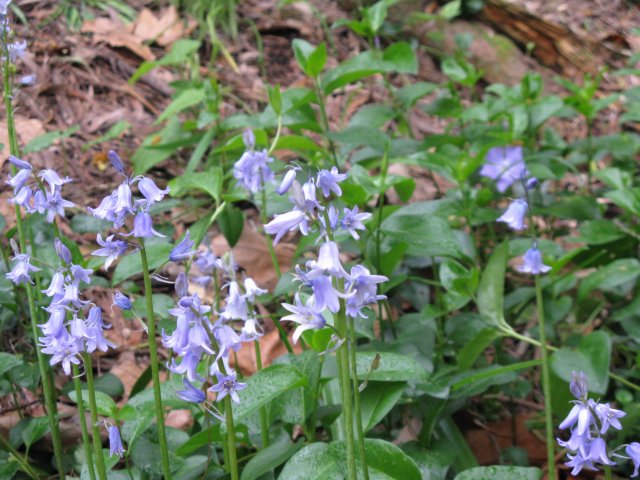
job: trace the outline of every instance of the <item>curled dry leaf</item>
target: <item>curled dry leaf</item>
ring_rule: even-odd
[[[129,50],[144,60],[151,61],[156,58],[149,46],[145,45],[132,31],[132,27],[115,20],[108,18],[96,18],[98,19],[88,20],[83,24],[81,31],[84,33],[93,33],[93,43],[103,42],[113,47],[123,47]]]

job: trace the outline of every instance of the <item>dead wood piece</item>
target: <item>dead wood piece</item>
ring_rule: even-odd
[[[483,9],[479,14],[479,18],[506,34],[516,42],[523,46],[533,42],[535,46],[531,54],[545,65],[560,71],[565,75],[573,76],[577,73],[594,73],[608,60],[608,56],[601,46],[587,38],[581,37],[566,27],[534,15],[519,5],[503,0],[486,0]]]

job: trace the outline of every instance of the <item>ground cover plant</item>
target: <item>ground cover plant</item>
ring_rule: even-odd
[[[531,68],[512,82],[493,81],[474,55],[474,34],[455,32],[448,43],[439,38],[461,15],[485,11],[479,2],[430,3],[424,10],[410,2],[383,0],[339,10],[330,2],[254,4],[193,1],[145,4],[63,2],[38,11],[29,2],[0,1],[4,120],[2,221],[0,396],[0,478],[160,479],[444,479],[636,478],[640,467],[638,339],[640,261],[638,255],[640,200],[637,177],[639,95],[633,83],[638,55],[623,55],[615,69],[598,68],[566,78]],[[62,123],[32,136],[22,111],[47,101]],[[98,104],[83,124],[68,123],[78,105],[95,103],[102,92],[117,92],[106,115]],[[42,36],[58,29],[74,40],[52,55]],[[49,62],[81,76],[83,89],[71,91]],[[432,27],[426,40],[413,30],[407,14]],[[423,75],[428,53],[438,60],[432,78]],[[289,36],[275,56],[273,30]],[[286,26],[259,26],[259,21],[293,18]],[[296,14],[319,27],[309,34]],[[107,57],[105,44],[124,57]],[[92,68],[106,67],[105,82]],[[44,88],[43,70],[55,80]],[[125,96],[139,108],[122,108]],[[140,92],[157,91],[152,102]],[[278,71],[277,55],[288,59]],[[113,69],[125,75],[118,84]]]

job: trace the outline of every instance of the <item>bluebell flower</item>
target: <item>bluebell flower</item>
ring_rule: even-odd
[[[356,241],[360,238],[356,230],[366,230],[366,228],[362,222],[370,218],[373,214],[366,212],[359,213],[357,205],[351,210],[347,208],[344,209],[344,214],[341,221],[341,225],[342,229],[348,231]]]
[[[97,208],[88,207],[88,211],[94,216],[98,218],[112,222],[114,222],[114,228],[120,228],[124,222],[124,217],[118,218],[115,211],[118,200],[118,195],[117,190],[103,198],[100,204]]]
[[[525,273],[530,273],[535,275],[543,273],[546,273],[551,270],[551,267],[544,264],[542,260],[542,257],[540,252],[534,244],[524,255],[522,264],[518,267],[517,266],[518,271]]]
[[[110,266],[119,256],[124,254],[128,247],[128,242],[121,240],[114,240],[114,235],[110,235],[104,241],[100,233],[97,233],[97,243],[102,247],[91,254],[94,256],[100,256],[107,257],[105,261],[105,269],[108,270]]]
[[[93,270],[84,268],[78,265],[74,265],[72,264],[69,269],[74,282],[77,284],[81,283],[90,284],[91,280],[90,276],[93,272]]]
[[[526,190],[532,190],[536,188],[538,184],[538,179],[534,177],[530,177],[532,178],[528,178],[525,184],[525,186]]]
[[[62,178],[58,175],[58,173],[51,169],[46,169],[37,174],[50,186],[50,193],[52,194],[56,191],[58,187],[62,187],[63,185],[72,181],[72,179],[68,177]]]
[[[221,317],[228,320],[245,320],[248,315],[248,311],[246,299],[240,292],[239,286],[237,282],[233,281],[229,283],[228,292],[224,309],[221,313]]]
[[[211,391],[217,393],[216,401],[222,401],[228,394],[235,403],[241,403],[237,392],[242,390],[246,387],[245,383],[238,382],[236,373],[232,371],[227,376],[219,372],[216,373],[217,383],[208,389]]]
[[[9,6],[12,0],[0,0],[0,15],[5,16],[7,15],[8,6]]]
[[[342,196],[342,191],[338,183],[341,182],[347,178],[347,174],[340,174],[336,166],[329,171],[324,169],[319,171],[317,177],[317,187],[322,190],[323,195],[327,198],[333,193],[337,196]]]
[[[352,295],[344,295],[334,288],[331,277],[324,275],[312,279],[310,285],[313,291],[313,295],[315,299],[316,308],[320,311],[324,310],[326,308],[335,314],[340,308],[340,298],[348,298]]]
[[[48,288],[42,291],[47,297],[63,296],[64,294],[65,276],[63,272],[59,271],[52,276],[50,284]]]
[[[51,355],[50,363],[52,366],[61,363],[66,376],[71,374],[71,363],[79,365],[80,361],[78,357],[79,352],[78,343],[74,338],[69,335],[66,329],[62,329],[58,336],[49,336],[40,338],[41,351],[46,354]]]
[[[609,403],[602,404],[593,402],[592,406],[601,423],[600,434],[604,435],[610,427],[618,430],[622,430],[622,425],[618,419],[624,417],[626,413],[620,410],[612,408]]]
[[[122,457],[125,451],[122,442],[119,430],[117,426],[113,425],[108,425],[110,456],[118,455],[118,456]]]
[[[372,275],[368,269],[361,265],[355,265],[351,270],[346,283],[346,290],[352,294],[346,301],[346,314],[354,318],[359,316],[365,317],[361,310],[366,306],[375,303],[380,300],[386,299],[386,295],[377,295],[377,285],[389,280],[386,276],[378,275]]]
[[[28,282],[33,284],[30,275],[31,272],[36,272],[41,269],[30,264],[31,257],[27,254],[16,254],[14,257],[15,264],[10,272],[6,273],[6,277],[16,285]]]
[[[248,318],[244,323],[243,327],[241,331],[240,339],[244,342],[249,342],[257,340],[265,334],[255,318]]]
[[[128,311],[132,309],[133,305],[129,297],[125,295],[118,290],[116,290],[113,296],[113,301],[112,306],[116,306],[122,310]]]
[[[30,204],[30,202],[33,197],[33,192],[31,188],[21,188],[15,195],[14,197],[9,199],[9,202],[20,206],[26,209],[29,213],[33,213],[35,210]]]
[[[120,221],[125,219],[126,215],[136,213],[133,204],[131,186],[126,182],[120,184],[115,191],[115,204],[113,207],[113,216]]]
[[[20,40],[15,42],[7,44],[8,56],[10,62],[14,62],[18,59],[23,58],[26,52],[27,48],[27,42],[24,40]]]
[[[606,444],[602,437],[595,437],[591,442],[589,448],[589,454],[588,458],[591,462],[595,463],[596,462],[605,465],[615,465],[615,463],[608,458]]]
[[[197,371],[202,355],[202,350],[193,349],[188,351],[182,356],[182,360],[180,364],[176,363],[175,359],[172,360],[172,364],[168,366],[170,371],[177,374],[185,375],[188,380],[192,382],[206,380],[201,376],[199,375]]]
[[[265,232],[271,235],[275,235],[274,245],[278,243],[283,236],[288,232],[299,229],[303,235],[307,235],[309,230],[308,220],[306,214],[302,211],[295,210],[275,216],[273,220],[264,226]]]
[[[75,207],[75,204],[62,198],[59,187],[52,193],[47,191],[45,196],[41,196],[43,192],[37,191],[35,197],[36,201],[34,206],[39,213],[46,213],[46,218],[47,222],[52,223],[57,215],[61,217],[65,217],[65,208],[70,208]]]
[[[133,236],[137,238],[149,238],[154,236],[161,237],[165,236],[153,229],[152,218],[148,212],[144,211],[139,211],[136,215],[134,219],[134,227],[132,233]]]
[[[31,170],[32,166],[27,162],[12,155],[9,155],[8,159],[10,163],[17,167],[19,169]]]
[[[632,461],[634,466],[634,470],[631,476],[631,478],[637,477],[640,466],[640,443],[636,442],[632,442],[632,443],[626,446],[625,451]]]
[[[320,247],[317,261],[310,261],[306,263],[309,270],[308,277],[312,280],[318,276],[326,273],[338,278],[343,278],[347,277],[347,273],[342,266],[339,255],[339,250],[337,244],[332,241],[327,241]]]
[[[570,391],[574,397],[579,400],[586,401],[588,396],[588,381],[586,376],[583,371],[578,372],[574,371],[573,370],[570,382]]]
[[[241,157],[234,165],[233,172],[234,178],[238,179],[243,187],[251,193],[258,193],[266,183],[273,181],[274,174],[269,165],[274,160],[268,154],[266,150],[258,151],[248,150]]]
[[[54,240],[54,246],[56,253],[62,262],[66,264],[71,264],[72,259],[70,250],[64,244],[57,236]]]
[[[190,239],[190,232],[187,230],[186,234],[183,240],[172,249],[169,255],[169,260],[173,262],[177,262],[189,259],[198,252],[193,249],[196,243]]]
[[[571,473],[573,476],[578,475],[583,468],[594,471],[597,470],[594,466],[591,460],[586,456],[580,452],[578,452],[574,455],[568,454],[570,461],[565,463],[566,466],[572,467]]]
[[[227,358],[231,351],[240,351],[242,340],[235,330],[225,323],[223,319],[219,319],[214,326],[213,333],[219,348],[219,351],[216,360]]]
[[[245,299],[251,302],[253,302],[256,296],[260,296],[265,294],[269,291],[259,288],[255,282],[252,278],[246,277],[243,283],[244,285],[245,293],[241,296]]]
[[[64,329],[64,324],[66,319],[67,311],[65,307],[61,305],[53,305],[43,309],[50,314],[48,321],[40,325],[39,326],[44,335],[50,337],[59,337]]]
[[[180,272],[177,276],[175,281],[174,286],[175,291],[179,298],[187,297],[189,295],[188,290],[188,281],[187,276],[185,272]]]
[[[24,87],[31,86],[35,85],[35,84],[37,80],[37,75],[35,74],[28,74],[30,75],[25,75],[20,77],[19,80],[19,84]]]
[[[522,230],[526,228],[526,224],[525,221],[528,208],[528,205],[526,201],[522,199],[515,199],[509,206],[502,216],[497,219],[498,222],[505,222],[512,230]]]
[[[503,192],[514,183],[528,176],[528,171],[523,159],[521,146],[509,146],[505,147],[495,147],[489,150],[486,157],[486,162],[480,171],[480,175],[496,180],[496,186],[499,191]]]
[[[185,378],[183,378],[183,383],[186,389],[177,391],[176,394],[179,398],[187,402],[194,403],[198,404],[204,402],[206,398],[204,392],[196,388]]]
[[[293,168],[288,170],[279,186],[275,191],[280,195],[284,195],[290,188],[296,177],[297,170],[300,168]]]
[[[250,150],[253,150],[255,146],[255,140],[256,142],[255,136],[252,130],[248,128],[243,131],[243,132],[242,136],[245,147]]]
[[[112,166],[121,174],[125,176],[125,168],[123,163],[119,155],[115,151],[111,150],[108,153],[108,158]]]
[[[157,187],[155,183],[150,178],[146,177],[142,177],[138,183],[138,187],[141,193],[147,201],[148,206],[152,205],[163,200],[164,196],[168,194],[170,190],[168,186],[164,191]]]
[[[294,345],[296,344],[299,338],[304,331],[312,329],[322,329],[325,325],[326,321],[321,314],[321,310],[317,307],[313,296],[309,297],[306,303],[302,302],[297,292],[294,299],[294,305],[283,303],[282,306],[292,314],[283,317],[281,321],[293,321],[299,325],[295,330],[292,337]]]
[[[26,182],[30,179],[31,175],[31,169],[21,169],[13,176],[9,175],[8,180],[5,182],[9,185],[14,189],[14,192],[17,192],[22,189]]]

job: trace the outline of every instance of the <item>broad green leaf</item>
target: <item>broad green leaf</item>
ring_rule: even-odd
[[[347,472],[346,449],[344,442],[334,442],[330,444],[320,443],[314,443],[305,447],[294,455],[285,466],[278,480],[338,480],[345,479]],[[383,440],[365,439],[365,449],[371,478],[378,480],[420,480],[422,476],[416,463],[396,446]]]
[[[271,471],[285,462],[293,455],[301,449],[306,444],[303,442],[291,443],[287,441],[275,443],[257,452],[255,456],[246,464],[241,473],[240,480],[256,480],[262,475]]]
[[[485,382],[482,388],[488,387],[487,380],[493,385],[494,381],[498,384],[504,383],[513,377],[504,375],[524,369],[536,367],[541,364],[541,360],[531,360],[529,361],[520,362],[505,366],[493,365],[478,370],[468,371],[458,376],[459,380],[455,381],[452,386],[452,391],[459,390],[469,385],[476,383]],[[502,376],[502,378],[495,380],[493,379]]]
[[[112,418],[115,418],[117,413],[117,406],[113,399],[106,394],[99,391],[95,391],[96,406],[99,414],[105,416]],[[81,390],[85,410],[89,408],[89,392],[86,390]],[[76,391],[71,391],[68,395],[73,402],[77,403]]]
[[[439,216],[416,210],[414,204],[399,209],[384,220],[381,227],[383,233],[407,243],[408,247],[406,253],[415,256],[425,257],[444,256],[458,258],[463,256],[457,239],[447,220]]]
[[[627,295],[633,288],[640,274],[640,261],[634,258],[626,258],[617,260],[599,269],[583,279],[578,290],[578,299],[582,300],[586,299],[588,295],[596,289],[617,294],[619,296]]]
[[[390,352],[356,352],[356,364],[358,379],[383,382],[403,382],[413,380],[426,380],[428,373],[417,361],[408,356]],[[337,377],[337,367],[335,359],[326,359],[322,374],[324,378],[328,378]]]
[[[415,83],[412,83],[401,88],[396,92],[396,96],[403,104],[405,108],[409,108],[413,106],[417,100],[431,93],[440,87],[439,85],[429,82],[419,82]]]
[[[577,349],[562,348],[552,353],[551,364],[554,371],[558,376],[567,382],[571,380],[572,372],[583,371],[587,377],[589,384],[589,391],[602,395],[606,393],[608,385],[608,376],[611,358],[612,342],[608,334],[602,330],[598,330],[582,338]]]
[[[121,428],[122,437],[130,449],[141,434],[151,425],[155,417],[155,413],[153,408],[140,408],[136,409],[128,405],[127,405],[120,411],[120,419],[124,421]]]
[[[376,3],[370,7],[366,9],[365,15],[364,17],[372,33],[375,35],[383,24],[387,16],[387,5],[385,1],[381,0]]]
[[[174,99],[165,109],[156,120],[156,124],[160,123],[170,117],[186,109],[199,103],[205,99],[205,92],[204,88],[191,88],[179,92]]]
[[[209,170],[202,172],[185,173],[169,181],[170,192],[172,196],[179,197],[190,194],[192,190],[197,190],[202,191],[208,194],[219,203],[222,190],[223,177],[224,175],[220,167],[211,167]]]
[[[0,352],[0,375],[3,375],[5,373],[22,365],[23,361],[18,357],[14,355],[4,352]]]
[[[503,303],[504,301],[504,286],[506,267],[508,256],[508,243],[504,242],[495,248],[482,275],[479,286],[477,304],[479,312],[487,324],[494,327],[499,327],[506,326]]]
[[[540,480],[542,476],[542,472],[539,468],[533,467],[499,466],[490,466],[486,467],[478,467],[468,470],[463,471],[456,476],[454,480]]]
[[[152,134],[145,138],[140,146],[131,158],[135,175],[143,174],[156,165],[170,157],[180,147],[176,146],[159,149],[157,145],[166,145],[175,142],[183,141],[191,136],[189,132],[185,132],[182,127],[181,123],[177,117],[172,117],[161,130]]]
[[[310,54],[307,59],[306,72],[309,76],[314,78],[318,76],[322,71],[326,63],[327,55],[327,50],[326,43],[322,42]]]
[[[635,215],[640,215],[640,188],[626,188],[628,189],[615,190],[605,193],[603,197],[610,199],[617,205],[627,210]]]
[[[305,151],[323,151],[322,147],[308,137],[296,135],[282,135],[278,140],[276,144],[275,150],[288,149],[292,150]]]
[[[619,239],[625,236],[624,232],[617,227],[611,220],[595,220],[593,221],[584,223],[579,226],[580,240],[588,244],[595,245],[602,245]]]
[[[451,451],[446,444],[442,444],[434,445],[427,450],[423,449],[416,443],[411,443],[402,445],[403,451],[413,459],[422,473],[423,479],[434,480],[444,480],[455,456],[455,452]]]
[[[308,72],[308,61],[309,57],[316,47],[304,39],[297,38],[292,41],[292,47],[296,60],[302,71],[306,74],[310,76]]]
[[[10,480],[14,477],[20,468],[20,464],[11,457],[5,460],[0,460],[0,478]]]
[[[233,412],[234,421],[238,422],[255,412],[262,406],[267,404],[283,393],[295,387],[303,386],[306,381],[298,369],[291,365],[279,364],[281,365],[272,365],[258,372],[246,379],[247,386],[239,392],[240,404],[234,405]]]
[[[112,285],[117,285],[123,281],[133,276],[142,274],[142,265],[139,252],[133,252],[121,259],[115,269],[112,279]],[[168,256],[174,245],[167,243],[155,243],[146,246],[147,257],[149,266],[151,271],[168,261]]]
[[[337,460],[334,456],[329,444],[318,442],[309,445],[296,453],[286,464],[277,480],[340,480],[345,478],[343,474],[342,469]]]
[[[196,52],[200,46],[200,41],[188,39],[180,39],[172,44],[171,49],[164,57],[156,61],[144,61],[128,81],[131,84],[135,83],[138,79],[158,66],[183,65],[186,59]]]
[[[182,456],[186,456],[206,445],[222,441],[224,440],[220,433],[220,424],[215,424],[208,429],[199,432],[193,435],[176,450],[176,455]]]
[[[364,431],[367,432],[377,425],[395,405],[399,401],[406,386],[405,382],[373,382],[369,382],[360,394],[361,412],[361,417]]]
[[[34,417],[29,419],[26,427],[22,430],[21,435],[22,440],[27,448],[28,448],[43,437],[50,429],[50,424],[47,417],[43,416],[44,417]]]
[[[80,125],[74,125],[65,130],[58,130],[46,133],[31,140],[28,144],[24,146],[22,153],[26,154],[40,151],[54,144],[57,140],[70,137],[80,129]]]
[[[73,232],[80,233],[99,233],[107,231],[111,227],[112,223],[90,215],[84,214],[76,214],[71,219],[71,227]]]
[[[166,407],[183,408],[189,404],[177,397],[176,392],[185,388],[181,380],[176,377],[172,377],[171,381],[163,382],[160,387],[162,402]],[[127,405],[135,409],[154,408],[154,397],[153,388],[147,388],[128,401]]]
[[[487,328],[482,330],[470,341],[459,350],[456,356],[459,369],[464,370],[470,368],[485,350],[499,335],[495,328]]]
[[[234,247],[240,238],[244,227],[244,215],[242,210],[228,203],[225,209],[220,213],[217,219],[217,223],[225,238],[231,247]]]

